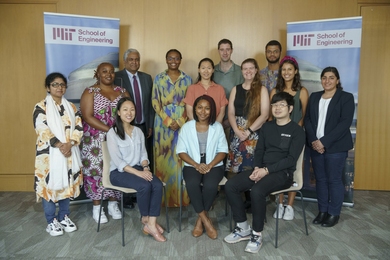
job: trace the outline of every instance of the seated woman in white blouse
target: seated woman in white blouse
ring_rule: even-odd
[[[152,236],[159,242],[163,242],[167,240],[163,235],[164,230],[155,222],[160,213],[162,198],[162,192],[163,186],[161,181],[150,172],[148,156],[146,151],[143,132],[132,124],[136,114],[134,103],[130,97],[125,97],[118,100],[117,109],[116,122],[107,134],[107,145],[111,157],[110,172],[110,180],[113,185],[137,190],[137,203],[142,217],[141,220],[144,225],[143,232]]]

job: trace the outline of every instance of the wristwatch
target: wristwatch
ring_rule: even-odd
[[[71,140],[71,145],[74,146],[76,144],[75,141]]]

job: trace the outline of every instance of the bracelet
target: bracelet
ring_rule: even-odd
[[[267,172],[265,173],[269,174],[269,172],[267,168],[268,167],[263,167],[263,169]]]
[[[254,134],[254,132],[249,126],[248,131],[252,134]]]

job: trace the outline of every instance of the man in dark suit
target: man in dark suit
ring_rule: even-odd
[[[151,169],[153,172],[152,135],[155,112],[151,103],[151,98],[153,82],[151,77],[152,76],[143,72],[139,71],[140,65],[140,53],[135,49],[129,49],[123,54],[123,59],[125,68],[122,70],[115,73],[115,84],[124,87],[129,92],[132,99],[134,100],[136,108],[136,113],[135,126],[139,127],[143,132],[145,136],[145,145],[148,153]],[[124,203],[130,207],[134,207],[131,202],[126,201],[129,203]]]

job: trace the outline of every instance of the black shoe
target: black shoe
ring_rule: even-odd
[[[321,226],[324,227],[332,227],[337,224],[339,219],[339,215],[335,216],[329,214],[327,218],[322,222]]]
[[[123,202],[124,203],[123,206],[124,208],[133,209],[135,207],[134,204],[131,199],[128,199]]]
[[[319,213],[313,221],[312,223],[315,224],[322,224],[326,218],[327,218],[328,214],[327,212],[319,212]]]

